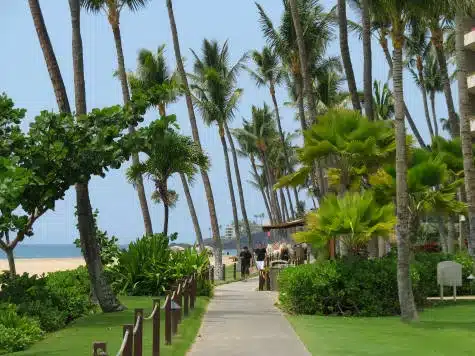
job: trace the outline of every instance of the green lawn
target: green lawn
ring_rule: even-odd
[[[122,324],[133,324],[134,308],[144,308],[146,317],[152,312],[152,299],[148,297],[122,297],[121,301],[130,309],[124,312],[107,314],[96,314],[79,319],[65,329],[48,335],[45,339],[23,352],[14,353],[18,356],[28,356],[26,355],[45,356],[83,356],[92,354],[92,342],[97,341],[107,341],[109,355],[115,355],[120,346],[122,335]],[[183,320],[179,328],[179,334],[174,337],[171,346],[161,346],[161,355],[169,355],[180,356],[185,354],[193,342],[198,332],[209,298],[201,298],[197,300],[196,307],[189,317]],[[144,322],[144,355],[151,354],[152,341],[151,337],[152,327],[152,320]],[[161,343],[164,344],[164,314],[162,310],[161,319]]]
[[[334,356],[393,355],[402,356],[475,355],[475,302],[457,302],[456,305],[449,303],[428,309],[420,314],[420,321],[409,325],[403,324],[398,317],[376,318],[354,318],[303,316],[292,316],[288,317],[295,330],[307,347],[313,356]]]

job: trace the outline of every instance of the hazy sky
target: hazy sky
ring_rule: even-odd
[[[18,106],[28,110],[24,128],[42,110],[57,110],[55,98],[31,17],[27,1],[1,1],[0,6],[0,41],[2,48],[0,59],[0,92],[6,92]],[[262,48],[265,43],[260,28],[254,0],[174,0],[174,7],[182,53],[188,59],[187,66],[190,70],[191,58],[190,48],[199,52],[203,38],[215,39],[221,42],[228,40],[233,61],[237,60],[245,51]],[[82,12],[82,33],[85,61],[85,73],[88,109],[123,103],[119,84],[113,73],[117,67],[115,49],[111,30],[104,14],[94,15]],[[124,177],[124,168],[110,172],[105,179],[94,178],[90,186],[92,205],[100,210],[99,225],[125,243],[142,235],[144,229],[136,192]],[[165,42],[170,66],[174,68],[174,56],[165,1],[153,0],[146,8],[137,13],[122,12],[121,29],[127,70],[135,70],[137,51],[142,48],[153,50]],[[42,0],[41,5],[50,37],[54,47],[68,92],[70,102],[74,107],[73,77],[71,51],[71,30],[68,1]],[[47,213],[34,225],[35,236],[27,243],[71,243],[77,235],[74,213],[75,195],[71,189],[63,201],[57,202],[55,211]],[[223,154],[216,127],[205,127],[198,116],[202,146],[211,156],[212,167],[210,172],[219,222],[223,227],[233,220],[225,174]],[[194,242],[194,232],[186,202],[179,179],[173,178],[170,185],[181,196],[175,208],[171,212],[169,231],[179,233],[179,241]],[[257,89],[246,73],[241,73],[238,85],[245,90],[233,126],[239,126],[243,118],[249,117],[252,105],[261,105],[265,101],[270,102],[266,88]],[[424,117],[420,92],[412,83],[412,78],[406,73],[405,97],[409,108],[427,142],[428,133]],[[193,197],[204,236],[209,238],[209,216],[201,177],[197,175],[192,191]],[[244,187],[248,216],[266,212],[260,194],[246,182]],[[373,40],[373,71],[375,79],[385,82],[388,76],[388,67],[377,42]],[[352,37],[350,43],[352,59],[358,86],[362,89],[362,44],[356,37]],[[284,129],[293,130],[298,128],[293,111],[282,106],[286,100],[286,90],[282,88],[277,92]],[[185,102],[181,101],[169,107],[168,112],[176,114],[183,134],[191,134]],[[282,10],[282,2],[278,0],[260,0],[270,17],[278,24]],[[162,206],[149,202],[155,232],[162,230]],[[248,161],[240,160],[240,168],[243,182],[250,178]],[[329,49],[329,55],[340,55],[337,34]],[[447,115],[442,96],[438,96],[437,109],[441,118]],[[321,0],[328,9],[335,4],[335,0]],[[146,124],[156,117],[155,111],[146,115]],[[153,189],[148,181],[146,188],[149,197]],[[356,17],[350,10],[350,16]]]

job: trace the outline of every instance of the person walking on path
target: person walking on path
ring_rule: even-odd
[[[258,243],[257,247],[254,251],[254,252],[256,256],[256,266],[259,272],[263,270],[264,268],[266,254],[266,250],[261,243]]]
[[[252,260],[252,255],[248,249],[248,247],[244,246],[240,254],[241,264],[241,275],[242,279],[246,280],[246,277],[248,277],[250,272],[249,273],[251,258]]]

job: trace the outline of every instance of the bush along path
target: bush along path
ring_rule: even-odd
[[[209,305],[197,338],[188,355],[194,356],[227,355],[241,355],[258,353],[262,356],[286,356],[290,355],[297,356],[310,355],[286,319],[274,305],[273,295],[268,292],[257,292],[258,283],[257,279],[251,279],[245,282],[237,282],[216,287],[214,296]]]

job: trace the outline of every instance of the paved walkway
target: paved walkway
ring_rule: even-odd
[[[220,286],[215,289],[215,295],[210,303],[198,336],[188,355],[193,356],[229,356],[233,355],[286,356],[305,356],[310,355],[286,319],[274,305],[276,295],[271,292],[257,292],[257,279],[253,279],[246,282],[237,282]]]

